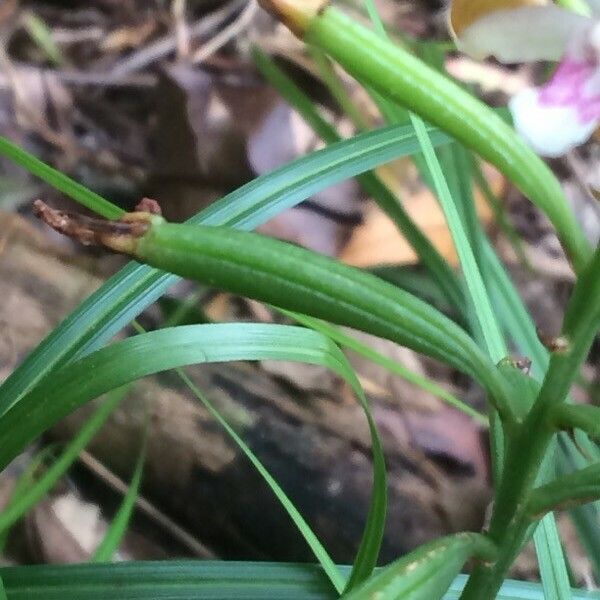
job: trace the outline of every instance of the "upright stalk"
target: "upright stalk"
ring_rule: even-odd
[[[523,423],[519,426],[516,434],[509,443],[504,474],[496,494],[495,505],[488,534],[500,549],[497,561],[491,565],[480,565],[475,569],[464,590],[461,600],[482,600],[495,598],[508,569],[531,532],[531,520],[527,512],[527,502],[545,455],[555,433],[549,417],[552,408],[564,401],[600,327],[600,247],[598,247],[590,263],[578,280],[566,311],[561,338],[561,348],[553,353],[549,368],[536,401]]]

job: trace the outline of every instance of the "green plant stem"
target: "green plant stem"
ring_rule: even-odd
[[[463,593],[462,600],[482,600],[494,598],[509,568],[528,536],[530,529],[530,519],[527,509],[527,502],[539,471],[555,434],[555,429],[549,418],[551,410],[565,400],[570,387],[587,355],[600,326],[600,246],[589,265],[580,276],[568,305],[564,320],[562,335],[568,342],[568,347],[565,351],[553,353],[548,371],[536,401],[508,448],[505,471],[496,496],[496,502],[490,525],[489,535],[499,548],[499,557],[496,564],[479,566],[475,569]]]
[[[453,239],[465,277],[470,297],[474,305],[476,318],[481,329],[487,352],[494,362],[498,362],[507,355],[507,350],[483,282],[477,263],[455,204],[453,200],[439,162],[427,134],[423,120],[411,114],[411,121],[421,145],[426,162],[435,184],[436,194],[441,205]]]
[[[506,123],[480,101],[403,49],[388,41],[334,8],[323,8],[319,11],[304,8],[306,0],[261,0],[262,5],[273,12],[309,43],[321,48],[360,81],[445,130],[496,166],[535,203],[545,212],[555,227],[576,271],[581,271],[590,258],[591,249],[567,203],[559,183],[547,166]]]
[[[529,272],[533,273],[533,269],[530,262],[525,253],[523,241],[520,237],[515,227],[510,221],[500,200],[495,194],[491,188],[483,172],[480,162],[471,156],[473,178],[475,183],[480,190],[489,207],[494,214],[495,221],[502,231],[510,243],[521,265],[526,268]]]

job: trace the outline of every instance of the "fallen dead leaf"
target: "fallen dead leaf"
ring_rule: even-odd
[[[355,266],[364,267],[393,264],[398,265],[416,264],[418,260],[416,253],[398,230],[394,223],[371,201],[366,210],[364,223],[355,229],[340,256],[342,261]],[[456,267],[458,261],[450,233],[443,214],[436,199],[430,191],[423,186],[418,192],[408,193],[403,189],[399,195],[402,199],[403,205],[411,217],[446,260]],[[492,222],[492,212],[480,191],[475,189],[475,198],[477,210],[484,227]],[[497,196],[501,194],[505,181],[501,173],[491,168],[486,168],[486,176],[491,188]],[[390,179],[385,174],[383,179]]]

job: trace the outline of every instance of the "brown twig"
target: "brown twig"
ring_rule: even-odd
[[[135,502],[137,508],[151,519],[170,533],[172,537],[190,549],[196,556],[207,559],[216,558],[215,552],[210,548],[198,540],[167,516],[141,495],[138,495]],[[113,489],[124,495],[128,489],[128,485],[88,452],[84,450],[80,454],[79,459],[84,465],[109,486]]]
[[[134,52],[118,63],[111,69],[110,76],[116,81],[146,68],[169,55],[177,50],[177,42],[176,37],[173,33],[169,34],[153,43]],[[214,31],[218,31],[227,20],[244,6],[245,0],[232,0],[223,6],[189,26],[188,33],[190,43],[197,39],[201,39],[209,35]]]

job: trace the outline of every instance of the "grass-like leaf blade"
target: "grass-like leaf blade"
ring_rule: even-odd
[[[164,329],[132,337],[97,351],[50,374],[0,419],[0,436],[5,442],[0,450],[0,463],[5,466],[32,440],[60,419],[86,402],[111,390],[151,374],[195,363],[241,360],[294,360],[328,367],[347,381],[356,393],[368,419],[374,451],[374,484],[370,511],[365,532],[351,581],[359,582],[369,575],[376,562],[383,533],[387,495],[385,466],[381,446],[373,420],[361,387],[342,352],[326,337],[314,331],[289,325],[235,324],[195,325]],[[309,536],[307,541],[326,569],[333,582],[340,591],[345,583],[317,539],[291,502],[287,501],[284,506],[301,531]],[[281,500],[285,495],[275,480],[269,476],[265,479]]]
[[[141,448],[134,468],[134,472],[127,491],[116,514],[106,532],[102,540],[96,549],[92,557],[92,562],[104,562],[111,561],[114,555],[118,550],[126,531],[132,516],[139,490],[146,458],[146,454],[148,431],[148,423],[146,423]]]
[[[86,565],[47,565],[4,567],[0,570],[10,600],[103,600],[117,598],[124,600],[210,600],[229,598],[247,600],[334,600],[337,596],[321,567],[315,565],[233,561],[225,562],[183,560],[185,561],[141,562]],[[536,583],[506,580],[496,600],[545,600],[541,586]],[[458,600],[467,577],[459,574],[450,587],[443,600]],[[600,600],[600,592],[594,591],[573,590],[573,600]],[[349,567],[339,567],[345,577],[349,572]]]
[[[103,425],[112,412],[118,405],[126,393],[126,389],[113,390],[89,419],[85,423],[77,434],[67,445],[60,454],[38,479],[28,485],[25,491],[12,500],[0,513],[0,534],[2,534],[17,521],[49,492],[59,479],[69,468]]]

